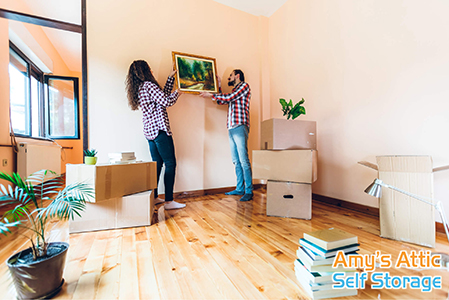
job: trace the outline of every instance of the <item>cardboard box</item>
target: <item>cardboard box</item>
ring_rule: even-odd
[[[87,207],[80,217],[76,216],[74,220],[69,220],[69,233],[73,233],[91,231],[143,226],[150,226],[154,212],[154,195],[153,191],[147,191],[141,193],[100,201],[93,203],[87,203]]]
[[[91,202],[96,202],[150,190],[157,188],[156,162],[142,162],[140,163],[95,165],[75,164],[66,164],[66,180],[67,184],[79,182],[86,182],[92,185],[95,191],[95,198],[88,200]]]
[[[311,184],[298,183],[294,182],[284,182],[268,180],[267,187],[267,216],[273,216],[304,219],[310,220],[312,216],[312,191]]]
[[[261,150],[278,150],[301,149],[317,149],[316,140],[316,122],[314,121],[288,120],[284,119],[269,119],[261,123]]]
[[[382,194],[379,205],[380,217],[380,235],[383,237],[430,247],[435,247],[435,215],[433,206],[401,193],[388,188],[382,188]],[[377,165],[365,162],[359,162],[361,164],[377,170],[379,179],[387,184],[424,198],[431,202],[433,198],[433,177],[432,160],[430,156],[377,156]]]
[[[285,150],[281,151],[273,150],[253,150],[252,161],[253,178],[256,179],[287,181],[301,183],[312,183],[316,181],[317,177],[317,150]]]

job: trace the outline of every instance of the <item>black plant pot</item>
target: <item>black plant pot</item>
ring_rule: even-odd
[[[22,251],[10,257],[6,262],[11,273],[17,293],[18,299],[47,299],[56,295],[61,289],[64,281],[62,277],[66,259],[69,244],[64,242],[57,242],[53,243],[49,243],[48,247],[55,246],[65,246],[65,249],[51,257],[35,262],[28,264],[11,264],[18,256],[22,257],[31,252],[31,248]]]

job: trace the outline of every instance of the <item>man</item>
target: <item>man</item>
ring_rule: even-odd
[[[244,75],[241,70],[237,69],[232,71],[228,79],[228,85],[233,87],[232,93],[222,93],[214,94],[207,92],[200,93],[202,97],[210,97],[219,105],[228,105],[227,123],[232,159],[235,169],[237,180],[236,190],[224,194],[228,195],[243,195],[239,201],[248,201],[252,199],[253,195],[253,191],[251,167],[248,155],[248,149],[247,145],[249,129],[249,112],[251,93],[249,84],[245,82]],[[217,77],[218,84],[221,92],[221,79]]]

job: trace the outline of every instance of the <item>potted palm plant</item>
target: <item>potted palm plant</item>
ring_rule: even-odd
[[[97,156],[96,158],[97,150],[93,149],[90,150],[84,150],[84,161],[86,165],[95,165],[97,161]]]
[[[0,222],[0,234],[6,235],[12,233],[26,235],[30,242],[31,247],[15,254],[6,261],[10,271],[19,299],[47,299],[58,293],[62,286],[63,282],[62,276],[69,244],[64,242],[48,242],[46,235],[46,226],[51,219],[56,218],[60,220],[66,220],[80,214],[85,208],[86,199],[94,194],[93,188],[85,183],[76,183],[65,186],[64,179],[52,171],[42,170],[31,175],[24,180],[17,173],[7,174],[0,171],[0,178],[12,184],[6,187],[0,183],[0,207],[12,208],[2,215]]]

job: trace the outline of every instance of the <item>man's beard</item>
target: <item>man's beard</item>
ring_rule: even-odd
[[[234,86],[235,84],[235,80],[231,81],[228,81],[228,86]]]

